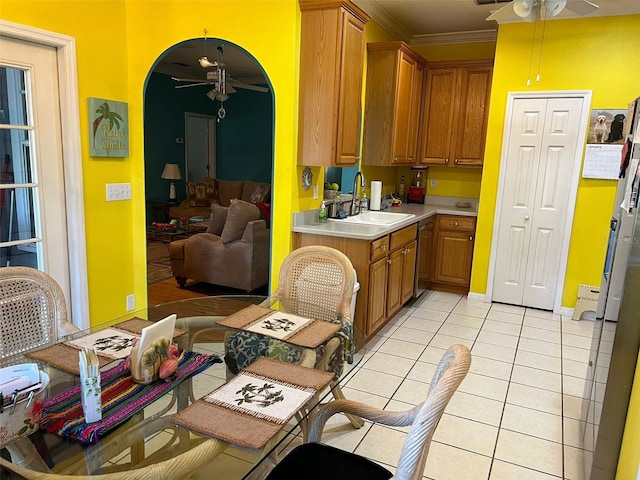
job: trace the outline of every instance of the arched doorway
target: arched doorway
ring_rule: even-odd
[[[147,207],[147,225],[154,221],[169,222],[167,214],[170,181],[174,183],[178,202],[186,199],[187,181],[202,181],[193,172],[214,171],[216,178],[232,181],[245,180],[273,184],[274,120],[274,98],[270,83],[263,69],[251,54],[235,44],[216,38],[198,38],[179,43],[168,49],[159,57],[147,78],[144,93],[145,194]],[[216,131],[200,144],[202,149],[213,148],[213,152],[205,153],[207,167],[193,168],[198,160],[190,159],[187,165],[187,141],[190,121],[197,118],[196,131],[212,127]],[[163,271],[157,274],[153,271],[164,265],[148,265],[149,283],[172,280],[167,257],[160,263],[165,263]],[[166,164],[177,164],[181,179],[169,180],[161,178]],[[221,93],[221,64],[224,69],[225,93]],[[149,261],[154,264],[154,255],[149,252]],[[173,280],[173,286],[178,289],[177,283]]]

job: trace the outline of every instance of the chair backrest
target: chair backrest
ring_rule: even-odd
[[[345,254],[333,248],[321,246],[307,246],[296,249],[285,258],[279,273],[279,284],[274,296],[311,304],[321,307],[329,311],[338,312],[352,321],[350,311],[356,278],[355,271],[351,262]]]
[[[449,401],[469,370],[471,358],[468,348],[462,345],[457,344],[451,346],[444,354],[434,374],[426,400],[411,411],[415,416],[403,447],[394,478],[398,480],[413,480],[422,479],[425,465],[432,437]]]
[[[47,274],[36,269],[27,267],[1,267],[0,275],[0,358],[29,350],[56,340],[59,336],[79,330],[67,320],[67,311],[63,292],[54,279]]]

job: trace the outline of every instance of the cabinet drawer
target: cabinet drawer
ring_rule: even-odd
[[[370,245],[370,260],[373,261],[386,255],[388,251],[389,247],[389,238],[390,237],[386,236],[373,241],[372,241]]]
[[[438,228],[447,230],[470,231],[475,231],[475,217],[465,216],[446,215],[442,215],[438,217]]]
[[[390,250],[394,250],[411,241],[416,239],[417,231],[417,223],[398,231],[391,234],[390,246]]]

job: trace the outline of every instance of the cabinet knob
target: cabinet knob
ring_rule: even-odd
[[[454,221],[454,227],[457,227],[458,226],[458,222],[456,221]]]
[[[388,258],[387,261],[388,264],[391,264],[392,262],[390,258]]]
[[[471,235],[469,238],[470,241],[473,241],[473,237]]]
[[[449,163],[449,159],[447,158],[445,158],[445,163],[449,164],[447,163]]]
[[[527,221],[531,218],[530,217],[529,215],[525,215],[524,218],[525,221]]]
[[[456,164],[458,163],[458,159],[456,157],[454,160],[455,165]]]

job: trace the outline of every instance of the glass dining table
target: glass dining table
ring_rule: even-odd
[[[359,337],[350,320],[336,313],[308,303],[256,295],[226,295],[179,300],[132,312],[125,316],[58,340],[64,343],[103,329],[139,319],[156,322],[172,314],[177,314],[175,342],[180,349],[210,356],[225,357],[225,341],[239,330],[220,324],[234,315],[256,305],[280,312],[286,312],[317,321],[339,324],[340,329],[334,334],[341,346],[335,350],[333,362],[321,361],[322,350],[304,348],[299,363],[333,373],[331,386],[320,391],[260,449],[249,448],[212,435],[202,434],[207,428],[186,428],[175,422],[174,417],[211,392],[226,384],[234,375],[223,360],[180,382],[177,387],[156,398],[116,427],[90,444],[78,443],[41,428],[30,436],[12,440],[1,446],[5,449],[0,460],[0,476],[10,478],[47,478],[47,474],[108,479],[154,478],[159,473],[164,478],[212,478],[229,479],[260,478],[278,456],[278,452],[292,441],[301,442],[306,425],[318,404],[331,400],[333,386],[340,385],[365,354],[365,350],[353,351],[354,339]],[[0,367],[26,362],[34,362],[51,377],[45,396],[51,398],[78,384],[79,376],[54,366],[55,362],[39,360],[36,351],[0,359]],[[104,364],[100,371],[103,376],[121,361]],[[39,453],[38,461],[30,461],[30,449]],[[306,356],[310,352],[311,364]]]

